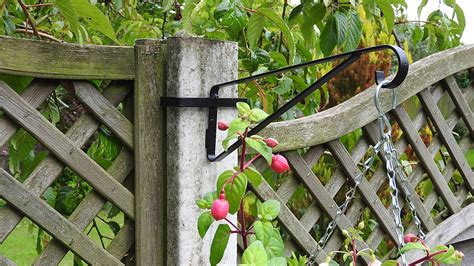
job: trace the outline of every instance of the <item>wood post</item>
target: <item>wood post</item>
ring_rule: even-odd
[[[168,265],[208,265],[210,247],[216,227],[211,228],[203,239],[200,239],[197,229],[197,218],[202,211],[195,205],[195,200],[202,197],[204,193],[216,190],[215,182],[219,174],[226,169],[230,169],[237,164],[237,153],[232,154],[223,161],[211,163],[206,159],[205,140],[205,131],[207,127],[208,108],[184,108],[168,107],[167,112],[167,159],[168,163],[167,170],[167,261]],[[167,94],[172,97],[209,97],[210,90],[213,85],[237,78],[237,43],[214,41],[199,38],[181,37],[166,39],[165,67]],[[234,233],[230,239],[226,253],[221,263],[236,264],[237,252],[236,238]],[[237,116],[236,109],[228,108],[219,108],[219,119],[229,121]],[[236,87],[228,87],[221,90],[221,97],[236,97]],[[222,139],[224,133],[219,131],[218,136]]]
[[[136,74],[134,96],[134,121],[135,189],[136,259],[136,265],[162,265],[166,264],[165,230],[165,219],[166,203],[165,199],[166,183],[164,176],[165,167],[164,140],[165,129],[163,121],[164,117],[163,110],[159,104],[164,91],[163,82],[162,44],[157,40],[138,40],[135,45]]]

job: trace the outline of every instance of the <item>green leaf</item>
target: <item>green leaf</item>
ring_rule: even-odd
[[[257,10],[257,12],[263,15],[272,21],[280,29],[287,42],[286,45],[289,52],[289,63],[291,66],[294,62],[296,51],[296,47],[293,35],[290,29],[284,20],[277,14],[276,14],[274,10],[269,8],[261,8]]]
[[[280,95],[286,94],[291,89],[293,84],[293,80],[290,78],[286,76],[284,76],[279,82],[278,86],[273,89],[273,93],[274,92]]]
[[[259,218],[267,221],[271,221],[275,219],[278,215],[280,211],[280,205],[279,201],[271,199],[270,199],[262,203],[258,208],[258,216]]]
[[[272,52],[269,52],[270,57],[278,64],[282,67],[284,67],[288,65],[287,61],[284,55],[280,53],[275,51],[270,51]]]
[[[293,8],[289,15],[288,20],[292,20],[296,17],[302,12],[304,6],[305,5],[301,4]]]
[[[259,122],[268,117],[269,115],[264,111],[258,108],[253,108],[250,113],[249,118],[251,122]]]
[[[325,56],[329,56],[332,52],[335,47],[336,47],[338,40],[338,31],[337,24],[335,16],[331,16],[328,20],[320,35],[320,48],[323,53]]]
[[[279,257],[284,257],[285,255],[285,247],[280,233],[278,229],[274,228],[269,242],[265,248],[268,258]]]
[[[225,224],[220,224],[217,229],[212,242],[211,246],[210,257],[210,261],[211,265],[216,265],[221,261],[225,251],[231,231],[229,225]]]
[[[236,34],[244,28],[247,23],[247,18],[246,14],[242,12],[242,11],[235,0],[223,0],[217,7],[214,13],[214,17],[218,22],[221,25],[228,30],[231,34]]]
[[[271,222],[265,221],[256,221],[254,224],[254,229],[256,236],[256,238],[262,242],[264,246],[267,246],[273,233],[273,226]]]
[[[250,18],[248,22],[247,29],[247,36],[248,44],[250,49],[253,50],[256,48],[262,32],[264,27],[264,25],[265,17],[257,13],[253,13]]]
[[[206,211],[201,214],[198,219],[198,231],[201,238],[203,238],[211,225],[214,221],[210,211]]]
[[[337,34],[337,45],[340,46],[345,42],[346,34],[348,25],[347,24],[347,18],[345,14],[341,12],[337,11],[334,14],[335,20],[336,18]]]
[[[325,16],[327,11],[326,7],[322,4],[320,3],[316,3],[309,11],[309,18],[311,22],[313,25],[318,23],[322,21]]]
[[[269,260],[267,265],[270,266],[285,266],[287,265],[286,258],[282,257],[275,257]]]
[[[395,14],[393,8],[392,8],[390,0],[376,0],[376,2],[378,6],[382,12],[386,22],[387,28],[387,33],[391,33],[394,26],[395,20]]]
[[[450,7],[454,7],[456,4],[456,0],[443,0],[443,3]]]
[[[404,253],[410,250],[427,250],[427,248],[420,243],[415,242],[411,242],[406,244],[400,249],[399,254]]]
[[[457,21],[458,19],[458,24],[460,28],[461,32],[463,32],[465,28],[466,24],[466,22],[464,12],[461,7],[457,4],[455,4],[454,9],[454,11],[456,15]]]
[[[240,206],[240,203],[243,197],[247,187],[247,176],[243,173],[241,173],[236,176],[234,180],[229,182],[225,187],[226,198],[229,203],[229,212],[232,214],[236,213]],[[220,192],[225,182],[229,180],[233,176],[234,172],[230,170],[226,170],[218,177],[217,184],[217,191]]]
[[[57,6],[61,14],[71,26],[71,28],[74,33],[74,34],[78,34],[79,25],[78,21],[79,17],[72,3],[75,0],[56,0],[53,2],[55,6]]]
[[[240,116],[248,116],[250,113],[251,109],[249,105],[247,103],[243,102],[238,102],[236,105],[238,112]]]
[[[263,265],[267,265],[267,256],[263,245],[262,242],[257,240],[252,243],[244,252],[242,256],[242,263],[245,264],[255,265],[258,266]]]
[[[255,169],[251,167],[249,167],[245,169],[244,172],[248,179],[254,187],[258,187],[260,185],[264,178],[263,177],[258,170]]]
[[[245,138],[246,144],[259,153],[266,159],[269,165],[271,164],[272,160],[272,149],[266,145],[266,143],[262,140],[258,140],[251,138]]]
[[[224,150],[227,151],[229,143],[229,141],[233,139],[238,138],[238,135],[236,134],[232,134],[234,135],[228,136],[222,141],[222,145]]]
[[[170,10],[173,5],[174,1],[175,0],[162,0],[161,4],[162,6],[163,11],[166,11]]]
[[[248,128],[249,124],[248,122],[241,119],[241,118],[237,118],[230,122],[228,132],[228,137],[230,137],[239,132],[241,133],[239,134],[243,134],[247,128]],[[249,113],[250,115],[250,112]]]
[[[83,18],[89,25],[92,29],[102,33],[113,41],[118,42],[113,28],[107,16],[102,13],[99,8],[92,4],[87,0],[71,0],[72,6],[77,13],[79,17]]]
[[[420,17],[422,11],[425,6],[427,5],[428,1],[429,0],[422,0],[422,1],[418,7],[417,10],[417,16]]]
[[[113,221],[111,221],[107,222],[108,225],[112,232],[113,232],[114,236],[116,236],[119,232],[121,228],[119,224],[117,222]]]
[[[362,22],[360,19],[359,15],[355,11],[351,11],[347,13],[347,28],[346,35],[345,39],[344,52],[355,50],[358,46],[360,42],[362,35]]]
[[[383,266],[397,266],[399,265],[397,261],[395,260],[388,260],[384,262],[380,265]]]

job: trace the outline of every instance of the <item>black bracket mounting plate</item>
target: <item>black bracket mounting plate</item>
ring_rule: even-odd
[[[275,70],[260,74],[239,79],[215,85],[211,89],[209,98],[189,98],[161,97],[161,107],[209,107],[208,127],[206,131],[206,148],[208,160],[212,162],[220,161],[242,145],[241,138],[235,142],[225,151],[217,155],[215,154],[216,144],[217,117],[218,107],[235,107],[236,102],[247,102],[246,98],[219,98],[219,91],[221,88],[239,84],[297,69],[330,62],[337,60],[343,60],[340,63],[293,98],[286,103],[279,109],[255,126],[248,132],[248,136],[252,136],[262,130],[272,122],[277,120],[286,112],[316,90],[320,88],[332,78],[358,60],[363,54],[385,50],[392,50],[398,61],[398,68],[396,73],[391,81],[383,86],[383,88],[393,89],[401,84],[405,79],[408,73],[409,65],[407,57],[404,51],[399,47],[391,45],[380,45],[371,47],[365,48],[303,63]],[[381,71],[375,71],[375,80],[377,85],[385,79],[385,74]]]

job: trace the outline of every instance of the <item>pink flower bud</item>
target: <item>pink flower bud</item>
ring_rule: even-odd
[[[226,218],[227,215],[229,211],[229,204],[227,200],[225,198],[225,193],[222,192],[219,197],[219,199],[215,200],[212,205],[211,210],[211,214],[214,219],[218,221],[223,219]]]
[[[289,165],[287,159],[283,156],[278,154],[276,155],[272,155],[272,160],[271,167],[274,171],[278,173],[282,173],[288,170],[289,169]]]
[[[228,129],[229,128],[229,124],[228,123],[223,121],[219,121],[218,124],[218,129],[222,131],[224,131]]]
[[[277,140],[273,138],[268,138],[264,140],[267,146],[272,148],[277,146],[279,144]]]
[[[407,234],[405,234],[404,238],[404,242],[406,243],[415,242],[417,240],[417,236],[415,234],[409,233]]]
[[[378,260],[373,260],[375,261],[371,261],[368,265],[369,266],[381,266],[382,264],[382,262]]]

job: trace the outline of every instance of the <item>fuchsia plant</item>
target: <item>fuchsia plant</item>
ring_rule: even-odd
[[[237,108],[240,116],[229,123],[218,121],[218,130],[227,131],[227,136],[223,142],[223,148],[227,149],[229,141],[240,138],[243,143],[240,156],[239,165],[233,169],[222,172],[217,179],[215,191],[207,193],[203,198],[196,201],[198,207],[205,210],[198,219],[198,230],[201,237],[205,235],[213,222],[224,220],[224,223],[220,223],[215,233],[211,246],[210,263],[214,265],[220,262],[223,256],[230,234],[238,234],[242,240],[244,251],[241,263],[259,265],[266,265],[270,263],[274,265],[287,265],[287,260],[284,255],[284,245],[278,228],[274,228],[273,220],[278,216],[280,208],[279,202],[275,200],[268,200],[262,203],[257,202],[257,217],[252,225],[246,224],[244,209],[244,199],[249,181],[253,186],[257,186],[262,182],[263,178],[261,174],[251,166],[256,159],[263,157],[274,171],[281,174],[289,170],[289,164],[284,156],[272,154],[272,149],[278,145],[278,141],[272,138],[263,138],[256,135],[248,136],[250,124],[259,122],[269,115],[257,108],[251,109],[247,103],[238,103]],[[237,225],[227,218],[228,214],[237,214]],[[253,156],[247,159],[250,147],[254,151]]]
[[[235,168],[222,172],[217,179],[215,191],[206,193],[203,198],[196,200],[198,207],[205,210],[199,217],[197,226],[200,236],[204,237],[211,225],[216,221],[220,221],[211,244],[210,261],[211,265],[215,265],[221,261],[231,234],[237,234],[241,238],[243,245],[242,263],[252,265],[277,265],[281,266],[292,265],[303,265],[307,263],[305,256],[286,258],[283,240],[274,220],[278,216],[280,209],[280,203],[275,200],[268,200],[264,202],[257,201],[257,211],[255,221],[250,225],[246,223],[244,208],[244,200],[249,182],[255,187],[259,186],[263,179],[262,175],[251,166],[253,162],[262,156],[274,172],[281,174],[289,170],[288,160],[280,154],[273,154],[272,149],[278,145],[278,141],[272,138],[263,138],[257,135],[249,136],[248,134],[250,125],[266,118],[268,114],[257,108],[251,109],[247,103],[238,103],[237,108],[240,116],[229,123],[221,121],[217,124],[219,129],[228,133],[222,144],[225,150],[232,139],[242,139],[242,145],[239,163]],[[356,229],[343,230],[343,234],[346,238],[344,243],[345,251],[334,251],[329,253],[326,261],[320,264],[321,266],[340,265],[332,259],[335,254],[340,253],[346,265],[356,266],[359,255],[369,258],[369,266],[395,266],[400,264],[394,260],[382,262],[375,257],[375,253],[372,249],[357,250],[356,242],[361,241],[360,232],[364,227],[364,223],[360,222]],[[431,250],[422,239],[413,234],[406,234],[404,238],[406,244],[400,249],[400,254],[416,249],[423,250],[427,255],[409,264],[410,266],[425,263],[435,266],[442,264],[458,264],[464,255],[453,248],[440,245]],[[238,223],[234,223],[228,218],[228,214],[237,215]],[[248,157],[249,147],[254,151],[253,156]]]

